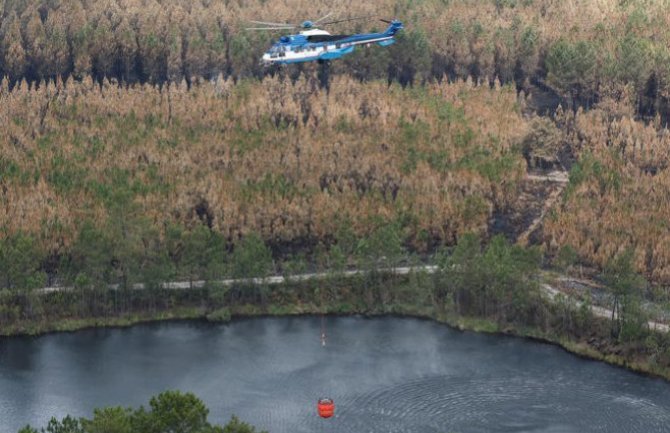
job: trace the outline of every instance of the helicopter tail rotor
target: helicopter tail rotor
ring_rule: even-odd
[[[389,25],[384,34],[386,34],[390,36],[394,36],[397,32],[403,29],[404,29],[403,23],[400,21],[396,19],[390,20],[385,19],[381,19],[379,20]]]

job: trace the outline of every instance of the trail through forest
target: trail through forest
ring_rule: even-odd
[[[434,265],[426,265],[422,266],[407,266],[392,268],[380,268],[373,271],[356,269],[343,271],[335,274],[323,272],[317,273],[306,273],[287,276],[277,275],[261,278],[250,278],[228,279],[213,281],[200,280],[196,281],[173,281],[161,283],[161,289],[182,290],[200,289],[208,285],[228,287],[236,285],[242,286],[249,285],[275,285],[317,280],[321,280],[338,275],[345,278],[367,275],[371,272],[388,273],[398,275],[407,275],[413,272],[424,272],[428,274],[433,274],[439,271],[439,267]],[[551,301],[555,301],[557,296],[561,294],[566,297],[578,308],[584,303],[561,289],[564,284],[554,286],[544,282],[540,286],[542,291]],[[597,305],[591,305],[590,309],[593,315],[600,318],[610,319],[612,315],[611,310]],[[670,329],[670,325],[651,320],[647,322],[650,330],[667,333]],[[62,286],[38,288],[39,293],[44,294],[74,290],[74,287]],[[563,283],[572,281],[579,282],[584,280],[574,279],[563,275],[559,279]],[[135,290],[146,290],[145,284],[138,283],[131,286]],[[119,290],[119,284],[109,285],[110,290]],[[589,285],[595,283],[589,281]]]
[[[534,182],[547,182],[551,184],[549,188],[549,193],[545,199],[540,213],[517,238],[517,243],[524,246],[528,245],[530,236],[539,226],[543,221],[545,217],[561,196],[568,184],[569,180],[568,172],[556,170],[545,174],[528,174],[526,180]]]

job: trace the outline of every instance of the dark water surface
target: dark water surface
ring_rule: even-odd
[[[437,323],[412,319],[328,318],[328,345],[324,348],[319,344],[320,318],[268,318],[238,321],[227,325],[209,325],[191,322],[144,325],[126,329],[101,329],[31,338],[0,339],[0,432],[14,432],[27,423],[43,426],[51,416],[91,416],[93,408],[112,405],[135,406],[148,403],[148,398],[168,388],[195,392],[210,409],[210,421],[223,423],[233,414],[273,433],[334,432],[462,432],[670,432],[670,384],[595,362],[580,359],[557,348],[520,339],[457,332]],[[335,399],[336,417],[327,421],[316,417],[316,400],[322,395]]]

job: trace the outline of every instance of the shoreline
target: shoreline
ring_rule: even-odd
[[[213,320],[205,308],[180,308],[147,315],[134,314],[126,316],[83,319],[63,319],[53,322],[35,324],[31,327],[17,326],[0,330],[0,339],[13,338],[38,337],[64,332],[68,333],[101,328],[121,329],[139,325],[163,322],[180,321],[211,323],[229,323],[233,321],[267,317],[310,317],[322,315],[337,317],[361,316],[366,318],[385,317],[410,318],[429,320],[445,325],[454,330],[525,339],[538,343],[556,346],[571,354],[581,358],[604,363],[648,377],[660,379],[670,382],[670,369],[658,367],[648,362],[638,362],[619,355],[605,353],[592,346],[588,342],[557,335],[552,335],[539,329],[527,327],[521,328],[509,325],[504,327],[490,318],[470,317],[444,312],[440,313],[431,308],[411,307],[393,308],[394,311],[361,311],[353,309],[349,311],[333,311],[327,308],[323,311],[311,304],[305,304],[288,307],[280,307],[280,311],[271,312],[267,307],[263,309],[251,304],[245,304],[230,309],[223,320]],[[593,320],[602,320],[595,316]]]

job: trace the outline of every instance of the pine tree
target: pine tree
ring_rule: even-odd
[[[20,23],[15,12],[12,12],[3,22],[0,31],[1,38],[0,43],[0,51],[4,59],[4,70],[12,79],[18,79],[22,77],[27,68],[27,57],[26,52],[23,46],[23,39],[21,33]]]
[[[183,77],[183,70],[182,57],[183,53],[181,36],[177,28],[172,28],[169,33],[167,67],[167,77],[170,82],[179,82]]]
[[[93,62],[93,67],[98,77],[112,77],[114,73],[114,66],[117,60],[117,55],[118,51],[115,42],[110,20],[103,14],[99,19],[92,34],[91,50]]]
[[[209,58],[210,56],[206,41],[201,35],[196,26],[192,22],[187,25],[184,50],[184,65],[185,73],[187,78],[207,76],[210,74],[210,65]]]
[[[115,31],[115,41],[119,51],[119,57],[121,69],[120,73],[121,77],[120,78],[126,81],[134,81],[140,77],[139,71],[136,70],[136,64],[139,56],[135,30],[131,25],[128,20],[124,17]]]
[[[64,76],[70,72],[71,56],[67,39],[67,17],[62,15],[60,12],[56,11],[49,14],[45,28],[45,41],[44,54],[46,63],[40,67],[42,76],[47,77]]]
[[[91,73],[92,69],[91,46],[91,42],[93,35],[93,29],[92,24],[88,22],[85,10],[79,0],[73,0],[70,5],[70,9],[66,9],[68,18],[68,39],[72,48],[73,75],[80,79]]]
[[[45,56],[46,38],[44,27],[37,9],[27,9],[24,16],[26,21],[24,37],[25,37],[29,67],[26,72],[34,77],[42,78],[48,61]]]

